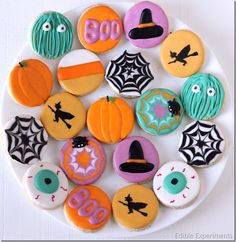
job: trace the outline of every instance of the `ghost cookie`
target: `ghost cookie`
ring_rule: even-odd
[[[33,204],[43,209],[53,209],[62,204],[65,200],[67,196],[68,192],[68,181],[62,170],[57,166],[51,163],[37,163],[28,168],[23,178],[23,183],[25,191],[27,195]]]
[[[140,48],[150,48],[155,46],[161,43],[166,37],[168,33],[168,20],[166,15],[162,8],[154,3],[147,1],[143,1],[136,4],[127,11],[124,18],[124,28],[126,37],[129,41],[131,43],[136,46]]]
[[[119,176],[130,182],[136,183],[140,182],[144,182],[151,179],[154,175],[159,167],[159,156],[157,151],[154,145],[150,141],[143,137],[139,136],[131,136],[118,143],[115,149],[113,156],[113,165],[115,170]]]
[[[216,116],[220,113],[223,103],[224,99],[224,89],[221,83],[218,78],[211,74],[205,73],[199,73],[194,75],[187,79],[187,80],[182,87],[181,92],[181,100],[183,104],[186,114],[193,119],[198,120],[207,120],[212,118]]]
[[[200,189],[200,182],[199,177],[196,171],[192,167],[188,165],[184,162],[178,161],[173,161],[164,164],[158,171],[155,175],[153,181],[153,189],[159,201],[164,205],[168,207],[175,208],[182,208],[187,206],[191,204],[195,200],[199,193]]]
[[[119,16],[112,8],[105,5],[95,5],[86,9],[82,14],[78,22],[77,27],[77,31],[79,39],[82,45],[87,49],[92,51],[96,53],[101,53],[109,50],[115,47],[119,42],[121,38],[123,33],[123,29],[121,20]]]
[[[36,53],[46,58],[54,59],[66,53],[71,49],[73,41],[73,28],[71,22],[63,15],[57,12],[50,11],[44,13],[37,18],[32,27],[30,38],[30,42],[33,49]]]
[[[140,185],[131,185],[124,187],[117,191],[114,196],[112,201],[112,205],[113,215],[116,222],[121,226],[131,230],[138,230],[143,229],[149,226],[155,219],[157,215],[158,211],[158,201],[153,191],[150,189]]]
[[[93,53],[87,50],[83,49],[78,49],[70,52],[63,57],[60,62],[58,68],[57,74],[60,85],[68,92],[75,95],[81,95],[79,96],[85,95],[93,91],[99,87],[103,80],[104,76],[104,68],[102,63],[100,59]]]
[[[65,216],[69,222],[81,230],[87,232],[95,231],[99,229],[105,225],[109,220],[111,212],[111,203],[109,198],[105,192],[99,188],[95,186],[79,186],[72,190],[67,198],[64,207]]]
[[[179,150],[181,157],[186,162],[191,166],[200,167],[206,167],[211,165],[216,162],[223,152],[225,144],[225,140],[223,135],[220,129],[214,123],[207,121],[194,121],[185,127],[185,129],[183,130],[179,146]]]
[[[178,96],[170,90],[166,89],[154,88],[144,93],[138,100],[136,106],[136,114],[138,122],[141,128],[145,131],[149,133],[154,135],[158,135],[167,134],[175,130],[180,124],[182,120],[184,111],[182,104]]]
[[[10,93],[13,99],[18,103],[24,106],[32,107],[41,105],[47,100],[51,93],[53,86],[53,75],[51,71],[45,63],[36,59],[26,59],[28,60],[23,60],[18,63],[13,69],[10,74],[9,81],[9,87]]]
[[[154,78],[149,67],[150,63],[147,62],[140,53],[128,53],[126,50],[122,55],[115,59],[110,61],[106,69],[106,79],[108,83],[114,92],[124,97],[131,98],[135,98],[141,95],[151,87],[151,83]]]
[[[58,93],[49,98],[45,104],[41,112],[41,120],[43,124],[49,135],[58,140],[62,140],[71,138],[77,135],[83,128],[85,124],[86,118],[86,112],[82,102],[74,96],[68,93]]]
[[[160,51],[160,57],[162,65],[165,70],[172,75],[179,77],[187,77],[199,71],[204,62],[204,47],[202,42],[196,34],[189,30],[178,30],[168,35],[168,36],[162,44]]]
[[[93,136],[99,140],[105,143],[114,143],[119,141],[127,137],[133,128],[134,122],[134,117],[132,108],[124,101],[117,97],[106,96],[108,97],[101,98],[90,106],[88,111],[87,118],[87,123],[88,129]]]
[[[31,116],[25,115],[20,115],[13,118],[5,125],[4,132],[4,142],[7,152],[12,159],[23,164],[32,164],[42,159],[45,152],[48,141],[48,136],[41,122],[37,119]]]
[[[102,174],[104,170],[106,163],[106,155],[104,150],[102,146],[98,141],[91,137],[77,137],[67,141],[63,146],[60,153],[61,166],[70,180],[79,185],[85,185],[90,184],[96,181]]]

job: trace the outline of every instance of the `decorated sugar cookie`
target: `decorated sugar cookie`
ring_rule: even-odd
[[[140,127],[145,131],[151,134],[156,135],[167,134],[175,130],[180,124],[182,120],[184,111],[181,102],[179,98],[176,94],[171,91],[167,89],[161,89],[155,88],[146,92],[141,96],[137,102],[136,107],[136,114]]]
[[[97,101],[91,105],[88,111],[87,118],[87,125],[89,130],[91,134],[99,140],[106,143],[112,143],[117,142],[122,139],[123,139],[129,135],[133,128],[134,122],[134,117],[132,109],[126,102],[121,99],[117,97],[107,97],[102,98]]]
[[[219,157],[222,153],[224,149],[225,144],[224,137],[221,131],[214,123],[207,121],[194,121],[185,127],[182,133],[181,139],[180,141],[179,150],[181,157],[185,161],[190,165],[198,167],[206,167],[215,163]]]
[[[126,38],[134,45],[141,48],[150,48],[155,46],[161,43],[166,37],[168,33],[168,20],[166,15],[162,8],[155,4],[151,2],[147,1],[143,1],[136,4],[128,10],[124,18],[124,27]]]
[[[70,179],[75,183],[79,185],[85,185],[90,184],[96,181],[100,177],[104,170],[106,162],[106,155],[104,150],[102,146],[98,141],[91,137],[77,137],[67,141],[63,146],[60,153],[61,165],[62,168]]]
[[[95,231],[99,229],[107,223],[110,217],[111,211],[111,203],[109,198],[105,192],[99,188],[95,186],[79,186],[72,191],[67,198],[64,207],[65,215],[68,221],[74,225],[78,228],[84,231]]]
[[[71,49],[73,41],[73,28],[71,22],[63,15],[57,12],[50,11],[46,12],[39,16],[33,25],[31,32],[31,44],[34,51],[38,54],[42,56],[47,58],[54,59],[66,53]]]
[[[41,105],[47,100],[50,95],[53,85],[53,76],[51,71],[46,64],[38,60],[34,59],[30,59],[26,60],[23,60],[16,65],[13,69],[10,74],[9,81],[9,85],[10,93],[14,100],[18,103],[22,105],[30,107],[37,106]]]
[[[87,50],[83,49],[77,49],[79,50],[74,50],[70,52],[62,58],[59,64],[57,74],[60,85],[68,92],[75,95],[85,95],[93,91],[99,87],[103,80],[104,76],[104,68],[102,63],[100,59],[93,53]]]
[[[85,10],[82,14],[78,22],[77,27],[77,31],[79,39],[82,45],[87,49],[92,51],[96,53],[101,53],[109,50],[115,47],[119,42],[121,38],[123,33],[123,29],[121,20],[118,14],[110,7],[103,5],[94,5]]]
[[[200,189],[200,182],[199,177],[196,171],[192,167],[188,165],[184,162],[178,161],[173,161],[164,164],[158,171],[154,177],[153,182],[153,189],[158,199],[163,205],[174,208],[180,208],[185,207],[191,204],[195,200],[199,193]]]
[[[124,187],[117,191],[114,196],[112,202],[113,215],[116,222],[123,227],[133,230],[143,229],[151,224],[155,219],[157,215],[158,211],[158,201],[153,191],[150,189],[140,185],[131,185]]]
[[[160,53],[161,62],[165,70],[172,75],[179,77],[187,77],[199,71],[199,70],[203,64],[204,60],[204,48],[202,43],[200,39],[196,34],[189,30],[177,30],[169,35],[162,44],[161,48]]]
[[[57,166],[51,163],[47,163],[39,163],[35,164],[29,168],[27,170],[23,178],[23,183],[26,193],[33,204],[43,209],[53,209],[62,204],[65,200],[67,196],[68,192],[68,181],[62,170]]]
[[[223,104],[224,98],[224,89],[221,83],[218,78],[211,74],[205,73],[199,73],[194,75],[187,79],[187,80],[182,87],[181,92],[181,100],[187,115],[194,119],[199,120],[205,120],[210,119],[219,114],[221,110]]]
[[[150,141],[143,137],[139,136],[132,136],[125,139],[118,144],[115,149],[113,156],[113,162],[114,168],[118,175],[130,182],[136,183],[139,182],[144,182],[152,178],[156,172],[159,167],[159,156],[157,151],[154,145]]]
[[[40,121],[31,116],[25,115],[20,115],[11,119],[6,125],[4,129],[4,143],[6,147],[8,153],[10,157],[14,160],[23,164],[32,164],[41,160],[45,152],[48,141],[48,135]]]
[[[118,94],[125,97],[132,98],[138,97],[150,88],[152,80],[154,79],[149,66],[150,63],[147,62],[140,53],[129,53],[126,51],[120,56],[114,60],[110,61],[106,69],[106,79],[111,88]]]
[[[86,112],[82,102],[74,96],[68,93],[58,93],[49,98],[45,104],[41,112],[41,120],[43,124],[49,135],[58,140],[62,140],[71,138],[77,135],[83,128],[85,124],[86,118]]]

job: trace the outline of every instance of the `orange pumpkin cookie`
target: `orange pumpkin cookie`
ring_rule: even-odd
[[[106,143],[110,143],[117,142],[127,137],[133,128],[134,122],[134,117],[132,108],[124,101],[122,99],[115,97],[105,97],[100,99],[90,106],[87,117],[87,125],[90,132],[94,136],[99,140]]]
[[[106,193],[99,188],[95,186],[79,186],[73,190],[68,196],[64,206],[65,215],[68,220],[74,225],[80,229],[84,231],[93,231],[97,230],[103,226],[107,223],[110,217],[111,211],[111,205],[110,200]]]
[[[43,124],[49,135],[58,140],[62,140],[71,138],[77,135],[83,128],[85,124],[86,118],[86,112],[82,102],[79,99],[68,93],[58,93],[49,98],[45,104],[42,110],[41,115],[41,121]]]
[[[121,38],[123,33],[123,29],[122,22],[118,14],[111,8],[107,6],[103,5],[97,5],[89,8],[84,11],[79,20],[77,26],[77,30],[78,36],[82,45],[87,49],[92,51],[96,53],[101,53],[109,50],[113,48],[117,45]]]
[[[10,94],[16,102],[22,105],[30,107],[37,106],[41,105],[47,100],[50,95],[53,85],[53,76],[50,70],[47,65],[40,61],[35,59],[27,59],[29,60],[24,60],[18,63],[13,69],[10,74],[9,83]]]

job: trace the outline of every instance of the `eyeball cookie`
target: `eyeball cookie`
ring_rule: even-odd
[[[64,144],[61,150],[60,154],[61,166],[64,171],[69,178],[75,183],[79,185],[86,185],[95,182],[102,174],[104,170],[106,163],[106,155],[104,150],[101,144],[95,139],[91,137],[81,137],[81,136],[69,140]]]
[[[48,136],[41,122],[33,117],[28,115],[20,115],[13,118],[5,125],[4,132],[4,144],[10,157],[15,161],[19,162],[23,164],[32,164],[40,161],[44,154],[48,143]]]
[[[177,129],[181,122],[183,117],[184,111],[182,104],[178,96],[174,93],[168,89],[164,89],[154,88],[144,93],[138,100],[136,106],[136,114],[138,122],[141,128],[145,131],[149,133],[154,135],[158,135],[167,134]]]
[[[133,129],[134,121],[134,117],[132,108],[124,101],[121,98],[109,96],[102,98],[97,101],[90,106],[88,111],[87,118],[87,123],[88,129],[93,136],[99,140],[105,143],[112,143],[117,142],[122,139],[126,138]]]
[[[110,61],[106,69],[106,79],[108,83],[114,92],[124,97],[130,98],[134,98],[138,97],[150,88],[152,80],[154,79],[149,66],[150,63],[147,62],[140,53],[128,53],[126,50],[123,54],[114,60]]]
[[[212,118],[220,113],[223,104],[224,98],[224,89],[221,83],[218,78],[211,74],[205,73],[199,73],[194,75],[187,79],[183,86],[181,90],[181,100],[187,115],[193,119],[200,120],[207,120]]]
[[[24,106],[32,107],[41,105],[47,100],[51,93],[53,86],[53,75],[51,71],[46,64],[41,61],[34,59],[29,59],[27,60],[23,60],[16,65],[13,69],[10,74],[9,81],[9,87],[10,93],[13,99],[18,103]]]
[[[53,209],[62,204],[65,200],[67,196],[68,192],[68,181],[62,170],[57,166],[51,163],[37,163],[28,168],[23,178],[23,184],[27,195],[34,205],[43,209]]]
[[[182,134],[179,146],[179,150],[181,157],[186,162],[191,166],[200,167],[206,167],[211,165],[215,163],[223,152],[225,144],[224,136],[218,126],[212,122],[206,121],[194,121],[185,127]]]
[[[159,201],[164,205],[168,207],[175,208],[182,208],[187,206],[191,204],[195,200],[199,193],[200,189],[200,182],[199,177],[196,171],[192,167],[188,165],[184,162],[178,161],[174,161],[163,164],[154,177],[153,182],[153,189]]]
[[[73,28],[71,22],[63,15],[57,12],[50,11],[46,12],[39,16],[33,25],[30,36],[31,40],[31,44],[34,51],[38,54],[46,58],[54,59],[66,53],[71,49],[73,41]]]
[[[93,53],[87,50],[83,49],[77,49],[79,50],[74,50],[65,55],[61,60],[59,64],[57,74],[60,85],[68,92],[75,95],[81,95],[79,96],[85,95],[93,91],[99,87],[103,80],[104,76],[104,67],[100,59]]]
[[[82,45],[87,49],[92,51],[96,53],[101,53],[109,50],[115,47],[119,42],[121,38],[123,33],[123,29],[122,22],[118,14],[111,8],[107,6],[103,5],[96,5],[90,7],[83,12],[78,22],[77,27],[77,31],[79,39]]]
[[[79,186],[70,192],[67,198],[65,203],[64,208],[65,215],[68,221],[81,230],[86,232],[95,231],[99,229],[105,225],[109,220],[111,212],[111,203],[109,198],[105,192],[99,188],[94,186]]]
[[[152,178],[156,172],[159,167],[159,156],[157,151],[154,145],[150,141],[143,137],[139,136],[132,136],[125,139],[118,144],[115,149],[113,156],[113,162],[114,168],[118,175],[130,182],[136,183],[139,182],[144,182]]]

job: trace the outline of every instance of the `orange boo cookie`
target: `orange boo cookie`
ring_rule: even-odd
[[[95,186],[79,186],[70,192],[65,203],[64,208],[65,214],[68,220],[72,222],[76,226],[82,230],[87,231],[94,231],[100,228],[107,223],[110,217],[111,211],[111,203],[109,198],[106,193],[99,188]]]
[[[10,73],[9,86],[11,94],[15,101],[22,105],[30,107],[37,106],[41,105],[47,100],[50,95],[53,85],[53,77],[52,73],[46,64],[38,60],[34,59],[27,59],[29,60],[24,60],[18,63]]]
[[[100,99],[90,106],[87,116],[87,125],[90,132],[94,136],[99,140],[106,143],[110,143],[117,142],[122,139],[123,139],[129,135],[133,128],[134,122],[134,117],[132,108],[124,101],[122,99],[115,97],[105,97]]]
[[[90,50],[96,53],[101,53],[109,50],[113,48],[117,45],[121,38],[123,33],[123,29],[122,22],[118,14],[111,8],[107,6],[103,5],[96,5],[85,10],[81,16],[78,22],[77,27],[77,32],[81,43],[85,48]]]

